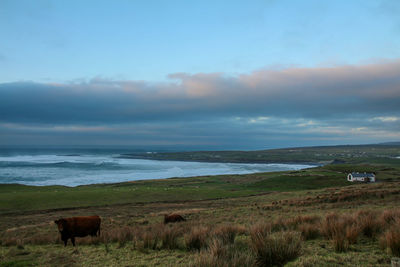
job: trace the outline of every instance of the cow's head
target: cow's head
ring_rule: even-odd
[[[65,228],[66,224],[66,220],[64,219],[61,219],[53,221],[56,223],[54,224],[57,224],[59,232],[63,232],[63,231]]]

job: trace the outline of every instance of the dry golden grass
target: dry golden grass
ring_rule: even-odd
[[[153,229],[151,228],[147,228],[141,235],[142,243],[142,247],[138,247],[141,248],[146,249],[150,249],[154,250],[157,248],[159,240],[159,232],[157,231],[153,231]]]
[[[392,255],[398,257],[400,257],[400,221],[398,218],[393,224],[382,236],[381,239],[381,244],[383,248],[387,248]]]
[[[286,203],[291,206],[311,206],[316,204],[327,203],[355,203],[364,201],[368,200],[383,199],[387,198],[391,196],[396,196],[400,194],[400,182],[393,182],[391,183],[386,183],[391,186],[381,186],[380,184],[360,185],[355,185],[341,188],[340,190],[337,188],[330,188],[326,189],[322,192],[314,196],[310,196],[292,199],[287,201]]]
[[[284,223],[287,228],[292,229],[296,229],[299,225],[307,223],[308,224],[316,224],[320,222],[321,220],[320,216],[310,215],[299,216],[301,215],[294,217],[286,220],[285,223]]]
[[[399,225],[400,211],[398,207],[400,196],[391,193],[391,185],[384,184],[379,187],[369,185],[362,189],[374,194],[363,199],[343,200],[336,202],[315,201],[317,196],[334,196],[346,194],[357,195],[357,191],[351,188],[313,191],[297,193],[281,193],[237,199],[178,203],[146,204],[142,206],[120,206],[117,210],[102,208],[102,232],[100,237],[77,238],[77,247],[72,249],[70,241],[65,249],[54,224],[42,223],[55,217],[75,215],[70,211],[60,213],[24,215],[18,218],[9,217],[0,219],[0,242],[5,252],[18,246],[25,247],[25,251],[48,248],[61,252],[78,250],[83,254],[90,250],[93,255],[99,255],[103,260],[112,255],[123,257],[134,254],[139,258],[154,257],[159,254],[179,254],[181,258],[171,259],[171,266],[177,266],[187,258],[193,259],[193,266],[265,266],[266,262],[280,262],[284,250],[292,251],[291,256],[303,251],[299,258],[288,264],[292,266],[313,266],[313,264],[337,264],[342,259],[348,260],[347,267],[351,264],[361,266],[388,266],[386,260],[397,253],[399,236],[394,225]],[[161,214],[173,210],[187,210],[188,222],[163,225]],[[304,249],[295,250],[287,244],[287,231],[296,237],[294,242]],[[293,199],[302,199],[309,204],[300,203],[289,205]],[[376,237],[380,237],[381,244],[387,253],[380,251]],[[262,207],[273,205],[281,207],[267,210]],[[23,220],[35,226],[30,227],[22,225]],[[381,198],[380,193],[385,191],[390,193]],[[74,256],[77,265],[83,260]],[[272,255],[265,261],[262,255]],[[85,210],[80,213],[90,213]],[[314,252],[319,254],[314,258]],[[369,201],[374,198],[374,202]]]
[[[297,229],[299,230],[303,239],[306,240],[316,239],[316,238],[320,237],[321,233],[320,228],[320,224],[304,223],[302,224],[300,224]]]
[[[244,233],[246,230],[242,227],[238,225],[229,225],[225,224],[223,225],[217,226],[213,231],[211,235],[215,238],[220,240],[224,244],[230,244],[234,243],[236,235],[242,233]]]
[[[358,226],[356,226],[356,222],[352,216],[348,215],[339,215],[336,213],[329,213],[325,218],[322,224],[322,230],[326,238],[332,240],[333,246],[336,252],[344,252],[348,250],[350,244],[356,242],[358,235]]]
[[[333,213],[333,212],[327,214],[321,226],[322,226],[322,231],[324,235],[327,239],[332,239],[336,232],[340,230],[340,229],[344,226],[339,224],[339,216],[337,213]]]
[[[200,226],[196,226],[191,229],[189,233],[184,236],[184,240],[186,249],[191,250],[199,250],[203,248],[206,248],[208,244],[208,237],[209,239],[210,230],[208,227]]]
[[[393,224],[396,220],[400,219],[400,209],[392,209],[390,210],[386,210],[382,213],[381,218],[383,224],[387,226]]]
[[[370,238],[374,238],[381,232],[383,227],[382,222],[383,221],[379,220],[378,212],[369,210],[360,210],[356,215],[356,219],[361,231],[365,236]]]
[[[257,239],[257,236],[261,235],[263,236],[267,236],[271,234],[273,229],[273,225],[270,223],[263,222],[259,222],[254,225],[251,226],[249,230],[250,236],[253,239]]]
[[[346,231],[345,235],[347,240],[349,244],[356,244],[361,233],[361,231],[360,227],[356,224],[353,224],[346,227]]]
[[[277,232],[270,234],[263,231],[257,231],[257,228],[253,228],[251,234],[251,246],[256,256],[258,266],[282,266],[286,263],[298,257],[301,253],[301,247],[302,243],[300,234],[297,232]]]
[[[212,239],[208,248],[200,252],[197,256],[194,262],[191,266],[194,267],[253,267],[257,266],[255,257],[248,249],[244,248],[239,245],[229,244],[224,243],[221,239]]]
[[[332,239],[334,250],[337,252],[345,252],[347,251],[349,247],[349,243],[344,234],[340,231],[338,231],[333,235]]]
[[[160,232],[161,246],[162,249],[177,249],[181,247],[179,242],[178,242],[180,237],[182,236],[182,230],[177,225],[173,225],[169,224],[171,225],[165,225]]]

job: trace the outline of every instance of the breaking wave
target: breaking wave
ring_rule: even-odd
[[[69,154],[67,155],[48,154],[44,155],[6,155],[0,156],[0,183],[16,183],[28,185],[56,185],[75,186],[88,184],[109,183],[113,183],[136,180],[159,179],[177,177],[186,177],[210,175],[233,174],[244,174],[260,172],[267,172],[291,170],[296,170],[305,168],[314,167],[310,165],[292,164],[265,164],[219,163],[191,162],[177,161],[164,161],[121,158],[119,154],[110,155],[98,154],[100,155]]]

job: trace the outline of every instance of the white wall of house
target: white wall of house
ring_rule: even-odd
[[[355,177],[350,173],[349,175],[348,173],[347,180],[351,182],[357,181],[360,182],[364,182],[368,180],[370,181],[368,182],[375,182],[375,176],[369,176],[359,177]]]

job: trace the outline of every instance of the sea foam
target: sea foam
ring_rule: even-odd
[[[255,164],[233,163],[217,163],[174,161],[164,161],[137,159],[120,158],[119,155],[96,155],[74,154],[67,155],[47,154],[42,155],[14,155],[0,156],[0,183],[15,183],[29,185],[57,185],[74,186],[90,184],[107,183],[113,183],[136,180],[159,179],[178,177],[186,177],[212,175],[233,174],[242,174],[290,170],[295,170],[312,167],[311,165],[289,164]]]

